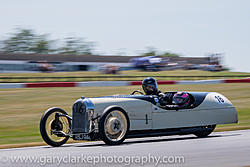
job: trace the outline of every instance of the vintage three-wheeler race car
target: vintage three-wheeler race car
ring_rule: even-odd
[[[158,136],[194,134],[198,137],[206,137],[213,131],[218,124],[224,124],[237,123],[238,121],[237,113],[235,108],[229,100],[221,94],[213,92],[187,92],[190,98],[190,105],[183,107],[172,107],[173,105],[160,106],[158,96],[152,95],[145,95],[139,91],[135,91],[129,95],[117,95],[101,97],[96,97],[90,98],[82,97],[73,104],[72,111],[72,118],[67,112],[60,108],[54,107],[47,110],[43,115],[40,122],[40,129],[41,135],[45,142],[52,146],[60,146],[67,142],[68,138],[73,138],[73,140],[86,140],[90,141],[101,140],[110,145],[115,145],[120,144],[127,138],[150,137]],[[166,92],[169,94],[174,96],[175,92]],[[134,94],[139,92],[141,94]]]

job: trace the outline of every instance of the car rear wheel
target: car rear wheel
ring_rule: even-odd
[[[216,126],[217,125],[207,125],[209,126],[205,126],[199,127],[202,129],[198,132],[194,133],[194,135],[201,138],[202,137],[206,137],[211,134],[214,130]]]
[[[64,116],[59,116],[60,114],[63,115],[68,115],[65,111],[59,108],[51,108],[47,110],[43,115],[40,122],[40,132],[43,139],[47,144],[52,146],[57,147],[62,145],[66,143],[69,138],[69,134],[71,127],[71,120],[68,118]]]
[[[117,107],[118,108],[115,107],[104,112],[101,117],[100,117],[98,126],[99,130],[100,137],[106,144],[111,145],[117,145],[122,143],[125,139],[129,130],[130,125],[127,113],[122,109]]]

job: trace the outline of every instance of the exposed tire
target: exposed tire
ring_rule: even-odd
[[[129,119],[127,113],[122,109],[118,107],[114,107],[110,109],[109,109],[102,114],[99,120],[99,121],[98,125],[100,138],[107,144],[110,145],[116,145],[120,144],[126,139],[130,126]]]
[[[200,138],[205,137],[206,137],[211,134],[214,130],[216,126],[217,125],[209,125],[207,126],[203,126],[201,127],[201,131],[194,133],[194,135]]]
[[[64,133],[68,133],[70,128],[71,128],[71,122],[68,118],[64,117],[60,117],[58,122],[56,124],[55,119],[55,113],[59,113],[67,115],[67,113],[63,110],[59,108],[51,108],[44,112],[44,113],[41,118],[40,123],[40,132],[43,139],[47,144],[52,146],[54,147],[58,147],[66,143],[69,138],[69,136],[63,136],[61,137],[57,136],[51,132],[54,129],[63,131]]]

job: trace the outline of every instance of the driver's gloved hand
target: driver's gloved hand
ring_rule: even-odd
[[[159,97],[159,99],[164,98],[165,94],[160,92],[158,95]]]
[[[170,93],[165,93],[167,94],[161,93],[159,93],[158,97],[159,95],[159,101],[162,106],[166,105],[171,104],[172,100],[172,94]]]

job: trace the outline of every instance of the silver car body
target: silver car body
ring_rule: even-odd
[[[204,98],[201,103],[197,106],[193,108],[174,110],[170,110],[161,108],[157,103],[157,98],[153,97],[147,97],[152,99],[156,102],[153,103],[144,99],[141,99],[142,95],[120,96],[122,95],[93,98],[87,98],[89,102],[93,105],[94,111],[94,117],[100,115],[108,108],[113,106],[117,106],[123,109],[127,112],[129,118],[130,124],[130,130],[142,130],[155,129],[178,128],[211,125],[237,123],[238,121],[237,113],[235,108],[229,100],[224,96],[218,93],[210,92],[204,94]],[[199,92],[192,92],[191,94],[199,94]]]

